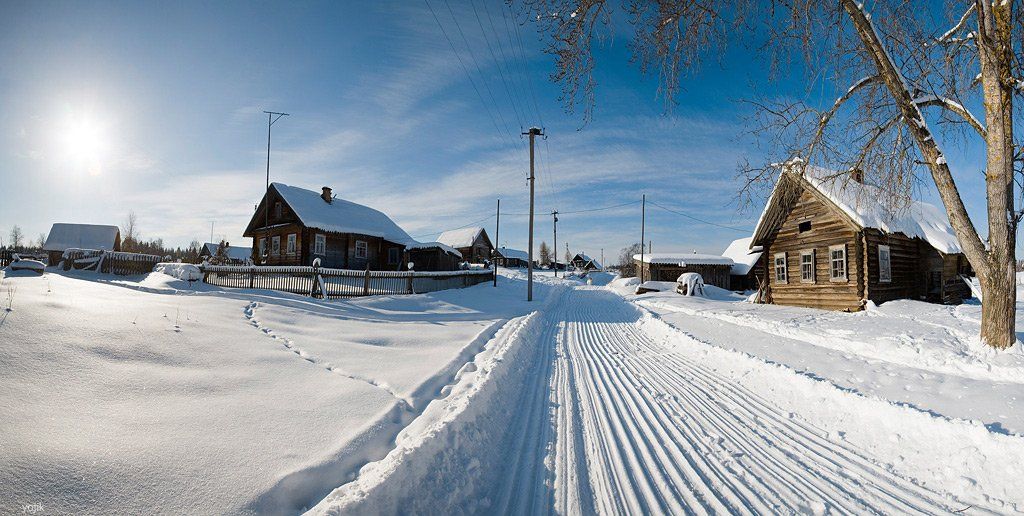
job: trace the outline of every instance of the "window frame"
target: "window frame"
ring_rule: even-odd
[[[261,237],[258,241],[258,252],[260,257],[267,256],[267,237]]]
[[[283,216],[283,205],[281,201],[276,201],[274,205],[274,219],[281,219]]]
[[[798,234],[809,232],[813,229],[812,220],[805,220],[798,223]],[[806,230],[804,228],[806,224]]]
[[[395,247],[390,247],[388,250],[387,264],[391,265],[398,264],[401,259],[399,248]]]
[[[784,252],[774,253],[773,261],[774,269],[774,275],[776,284],[788,284],[788,263],[787,254]],[[781,259],[781,269],[780,266],[780,257]],[[782,272],[781,277],[780,276],[780,271]]]
[[[800,251],[800,263],[801,283],[806,283],[811,284],[816,283],[816,270],[815,249],[805,249]],[[808,278],[806,274],[805,267],[808,264],[804,262],[804,257],[810,257],[810,277]]]
[[[275,235],[271,237],[271,248],[270,250],[272,255],[276,256],[280,254],[280,235]]]
[[[891,253],[891,249],[889,245],[878,245],[878,263],[879,283],[892,283]],[[885,255],[885,266],[883,269],[883,250]]]
[[[293,233],[288,233],[286,241],[286,253],[291,255],[297,253],[297,234]]]
[[[316,234],[314,237],[314,246],[313,253],[319,255],[326,255],[326,234]]]
[[[354,255],[356,259],[368,259],[368,242],[364,240],[355,240],[354,247]],[[360,254],[360,250],[362,251],[361,256]]]
[[[841,283],[849,282],[848,263],[848,256],[846,244],[841,244],[837,245],[829,246],[829,268],[830,282]],[[836,268],[836,263],[842,261],[842,276],[836,276],[837,266]],[[835,251],[842,251],[842,256],[841,260],[837,260],[834,256]]]

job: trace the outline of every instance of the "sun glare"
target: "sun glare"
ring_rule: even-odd
[[[102,162],[107,142],[103,130],[102,124],[91,116],[80,115],[69,117],[61,132],[61,145],[67,158],[74,164],[84,167],[92,175],[98,175],[101,171]]]

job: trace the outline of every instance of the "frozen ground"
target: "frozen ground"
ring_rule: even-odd
[[[530,310],[522,298],[522,284],[502,281],[498,290],[487,285],[426,295],[325,302],[265,291],[234,291],[196,286],[156,273],[140,281],[113,280],[90,273],[48,273],[44,276],[12,273],[0,285],[0,513],[19,512],[26,504],[39,504],[48,512],[112,514],[181,513],[295,512],[318,501],[333,488],[348,481],[360,465],[384,456],[398,431],[412,420],[506,321]]]
[[[523,302],[523,275],[506,271],[497,290],[487,285],[426,295],[324,302],[265,292],[182,288],[186,283],[160,274],[137,282],[103,282],[56,275],[4,279],[0,300],[15,286],[13,310],[0,315],[0,388],[13,394],[0,399],[0,425],[0,499],[86,512],[295,513],[309,506],[313,514],[438,513],[875,513],[1006,513],[1024,510],[1024,436],[1015,397],[1022,387],[1019,350],[993,356],[970,340],[978,306],[946,307],[905,302],[854,315],[746,304],[713,287],[705,300],[658,292],[635,297],[607,274],[590,274],[591,284],[539,275],[533,305]]]

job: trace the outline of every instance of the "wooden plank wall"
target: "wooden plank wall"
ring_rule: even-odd
[[[912,239],[901,234],[886,234],[874,228],[868,228],[863,231],[867,245],[865,256],[868,273],[868,294],[867,298],[877,303],[898,299],[919,299],[922,294],[921,281],[922,263],[918,240]],[[886,245],[890,246],[891,282],[880,283],[878,245]]]

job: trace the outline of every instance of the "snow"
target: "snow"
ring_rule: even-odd
[[[410,236],[385,214],[372,208],[336,197],[329,203],[323,200],[319,193],[309,190],[280,183],[271,184],[296,214],[305,226],[330,232],[351,233],[379,237],[395,243],[406,244],[414,241]]]
[[[643,263],[648,263],[672,265],[683,267],[690,265],[734,265],[733,259],[724,256],[716,255],[692,253],[693,254],[679,253],[646,253],[642,255]],[[635,254],[632,258],[638,262],[641,258],[641,254]]]
[[[69,248],[74,248],[112,251],[120,230],[116,226],[104,225],[61,223],[54,223],[48,235],[42,250],[49,251],[63,251]]]
[[[9,269],[13,271],[33,271],[41,274],[44,272],[46,265],[38,260],[25,259],[15,258],[8,266]]]
[[[484,232],[484,228],[480,227],[469,227],[442,232],[436,240],[454,248],[460,248],[471,247],[482,232]]]
[[[687,296],[704,296],[704,281],[700,274],[691,272],[687,272],[680,275],[677,279],[677,292],[681,289],[685,290]]]
[[[188,281],[196,281],[203,279],[203,274],[199,267],[193,264],[175,263],[157,263],[154,268],[154,272],[159,272],[178,279]]]
[[[733,260],[734,264],[731,271],[731,275],[746,275],[755,264],[762,254],[762,250],[760,246],[751,247],[752,237],[745,237],[732,241],[722,254],[726,258]]]
[[[252,255],[252,249],[248,247],[231,246],[229,245],[226,250],[227,257],[232,260],[243,261],[251,259]],[[219,243],[205,243],[204,247],[207,253],[211,256],[216,256],[220,245]]]
[[[456,249],[440,242],[419,242],[411,241],[406,244],[406,248],[410,250],[415,249],[426,249],[437,248],[460,258],[462,258],[462,254]]]
[[[503,247],[501,247],[496,250],[503,257],[511,259],[519,259],[525,262],[530,260],[527,252],[525,251]]]

